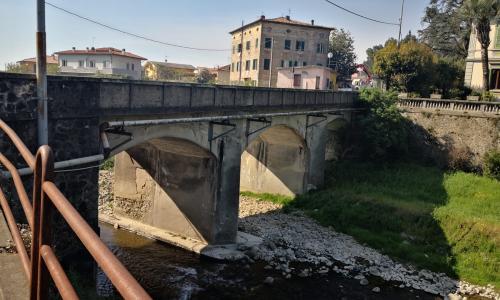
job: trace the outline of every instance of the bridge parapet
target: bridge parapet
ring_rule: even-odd
[[[284,89],[215,85],[207,85],[191,83],[167,82],[109,79],[65,76],[48,76],[49,118],[55,119],[66,118],[101,117],[153,114],[157,115],[180,112],[209,112],[290,108],[319,107],[330,107],[334,106],[351,107],[356,105],[357,94],[352,92],[338,92],[313,90]],[[36,116],[36,85],[34,76],[25,74],[0,73],[0,114],[6,120],[34,120]]]
[[[410,98],[408,99],[402,99],[398,100],[398,107],[408,112],[422,112],[426,111],[431,112],[435,112],[451,114],[468,114],[476,116],[482,116],[496,118],[500,117],[500,102],[469,101],[461,100],[434,99],[420,98]]]

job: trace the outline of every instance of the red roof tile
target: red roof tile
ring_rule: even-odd
[[[123,51],[119,49],[111,47],[106,47],[102,48],[93,48],[86,50],[77,50],[79,49],[71,50],[67,50],[54,53],[59,55],[64,54],[76,54],[97,55],[108,54],[132,58],[143,60],[148,60],[145,58],[137,55],[130,52]]]

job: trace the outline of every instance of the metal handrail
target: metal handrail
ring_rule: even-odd
[[[22,263],[25,272],[30,283],[30,299],[48,299],[49,280],[51,277],[63,299],[79,299],[75,291],[52,249],[51,214],[55,211],[61,214],[71,228],[122,296],[126,299],[152,299],[142,287],[114,255],[56,186],[53,182],[54,172],[54,164],[52,150],[47,144],[40,147],[34,157],[26,146],[15,132],[0,118],[0,128],[10,139],[34,173],[33,196],[33,207],[30,203],[24,187],[16,168],[6,157],[0,154],[0,163],[6,167],[12,177],[32,233],[31,260],[28,256],[20,233],[5,195],[0,186],[0,205],[4,213]]]

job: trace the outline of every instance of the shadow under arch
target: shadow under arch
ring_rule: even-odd
[[[211,243],[214,239],[215,232],[212,215],[215,209],[218,174],[218,163],[216,158],[210,151],[191,141],[174,137],[163,137],[149,140],[134,146],[116,155],[115,164],[114,213],[150,226],[186,237],[205,242]]]
[[[293,129],[285,125],[276,125],[267,129],[251,141],[241,156],[240,191],[248,191],[258,193],[267,193],[291,196],[304,193],[306,190],[309,162],[309,149],[303,137]]]
[[[325,145],[325,161],[337,161],[341,159],[344,155],[345,147],[345,141],[346,129],[349,123],[346,119],[342,118],[337,118],[329,122],[325,127],[326,138]]]

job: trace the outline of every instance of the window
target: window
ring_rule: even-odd
[[[324,44],[320,43],[318,43],[317,46],[316,52],[319,53],[325,53],[325,49]]]
[[[263,65],[264,70],[269,70],[270,68],[270,59],[264,59],[264,67]]]
[[[129,70],[130,69],[130,65],[128,62],[126,65],[126,69]]]
[[[301,86],[301,74],[294,74],[293,83],[293,87],[300,88]]]
[[[242,52],[242,44],[240,44],[242,43],[238,44],[237,48],[238,46],[237,50],[238,48],[237,52],[240,53]]]
[[[235,71],[234,67],[234,63],[232,63],[231,66],[231,71],[235,72],[233,71]]]
[[[305,60],[302,64],[302,66],[307,66],[307,62]]]
[[[107,68],[107,61],[103,61],[103,68]]]
[[[62,62],[62,66],[65,67],[67,66],[67,60],[64,60],[63,58]]]
[[[246,60],[245,63],[245,70],[248,71],[250,70],[250,60]]]
[[[251,41],[247,41],[246,44],[246,50],[250,50],[251,46]]]
[[[265,38],[265,48],[272,48],[272,39],[270,38]]]
[[[240,62],[237,62],[236,65],[236,71],[239,71],[240,67]]]
[[[285,61],[283,60],[281,60],[280,68],[281,66],[283,68],[285,65]]]
[[[491,70],[491,80],[490,89],[500,89],[500,69],[495,69]]]
[[[305,42],[303,41],[296,41],[296,51],[304,51],[305,47]]]
[[[89,67],[91,68],[95,68],[95,61],[91,60],[89,62]]]
[[[294,61],[294,67],[297,67],[298,65],[298,61]]]
[[[255,48],[259,48],[259,40],[260,39],[256,38],[255,43]]]
[[[84,61],[83,60],[79,60],[79,67],[82,68],[84,67]]]
[[[252,69],[255,70],[259,69],[258,68],[258,59],[253,59]]]
[[[285,40],[284,47],[285,50],[290,50],[291,48],[291,40]]]
[[[135,69],[135,64],[133,63],[132,62],[131,67],[132,71],[136,70]]]
[[[288,62],[288,67],[293,67],[293,61],[291,60],[289,61]]]
[[[320,76],[316,76],[315,81],[315,89],[319,89],[320,87]]]

